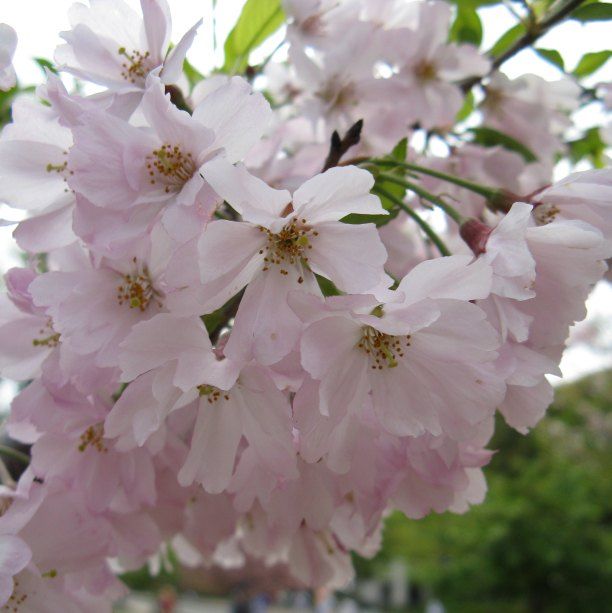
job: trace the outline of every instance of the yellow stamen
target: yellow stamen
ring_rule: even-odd
[[[405,348],[410,347],[411,343],[411,335],[403,337],[393,336],[381,332],[370,326],[364,326],[362,336],[356,347],[363,350],[370,358],[372,369],[379,370],[397,367],[399,359],[404,357]]]

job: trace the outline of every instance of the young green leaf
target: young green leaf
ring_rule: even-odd
[[[387,224],[398,215],[399,210],[392,201],[385,197],[378,194],[384,209],[389,211],[389,215],[377,215],[351,214],[341,219],[345,223],[355,224],[372,223],[379,227]],[[375,184],[372,192],[376,194],[376,188],[382,186],[385,191],[403,200],[406,193],[406,188],[379,178],[376,178]],[[408,146],[406,137],[397,143],[388,158],[397,162],[406,162]],[[388,172],[396,174],[401,177],[405,174],[405,170],[399,167],[397,167],[392,170],[384,169]]]
[[[247,0],[237,21],[227,38],[224,46],[225,58],[222,70],[228,73],[236,73],[241,72],[247,67],[250,52],[259,46],[282,25],[285,19],[285,15],[281,5],[281,0]]]
[[[554,65],[564,72],[565,69],[564,59],[558,51],[553,49],[535,48],[533,49],[537,54],[548,62]]]
[[[523,23],[518,23],[503,34],[497,41],[489,51],[488,54],[494,57],[497,57],[501,55],[506,51],[522,36],[527,32]]]
[[[57,69],[51,61],[47,59],[39,57],[35,57],[37,58],[33,58],[36,63],[41,69],[44,75],[45,69],[47,69],[53,73],[57,75],[58,73]]]
[[[456,16],[451,28],[449,37],[451,41],[463,43],[470,43],[480,47],[482,41],[483,31],[482,23],[476,9],[463,3],[458,3]]]
[[[582,22],[601,21],[612,20],[612,3],[595,2],[593,3],[584,5],[579,7],[571,13],[570,17],[575,20]]]
[[[526,162],[533,162],[538,159],[533,152],[522,143],[508,135],[488,127],[478,127],[467,130],[474,135],[474,142],[485,147],[489,147],[500,146],[508,150],[513,151],[521,155]]]
[[[464,102],[462,107],[457,114],[456,118],[456,122],[459,123],[465,120],[470,116],[474,109],[475,103],[474,93],[470,90],[465,97]]]
[[[580,78],[585,77],[595,72],[605,64],[612,55],[612,50],[601,50],[603,51],[588,53],[582,56],[582,57],[573,71],[574,75]]]
[[[183,64],[183,71],[189,83],[191,90],[199,82],[204,79],[204,75],[197,70],[186,58]]]
[[[599,128],[595,127],[586,131],[583,137],[569,142],[569,156],[572,163],[576,164],[582,160],[587,159],[597,168],[603,168],[605,165],[604,157],[606,145],[601,138]]]

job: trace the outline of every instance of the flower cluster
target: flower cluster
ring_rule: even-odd
[[[288,63],[267,62],[264,75],[276,109],[241,76],[214,75],[189,90],[180,70],[199,23],[170,49],[170,14],[164,0],[142,0],[142,15],[135,14],[120,0],[92,0],[71,9],[72,27],[55,55],[59,68],[105,89],[89,97],[69,93],[54,73],[34,97],[19,97],[0,140],[0,200],[28,213],[15,229],[14,238],[29,257],[27,266],[8,270],[0,320],[0,375],[28,383],[14,400],[7,426],[10,437],[31,445],[31,463],[18,482],[0,490],[0,603],[12,611],[105,611],[125,592],[117,572],[166,562],[169,549],[186,565],[283,564],[298,584],[341,586],[351,577],[350,551],[372,556],[379,544],[382,518],[392,507],[417,520],[431,512],[463,511],[486,496],[483,472],[497,409],[511,426],[525,433],[541,419],[553,397],[546,375],[556,373],[570,326],[585,316],[584,301],[612,255],[611,172],[586,171],[549,186],[560,135],[578,92],[527,78],[509,82],[474,46],[447,42],[451,8],[440,2],[286,0]],[[463,103],[462,80],[487,76],[483,125],[501,127],[536,153],[534,162],[506,149],[465,143],[439,158],[394,144],[414,131],[450,128]],[[348,162],[324,164],[333,129],[343,133],[362,118],[364,127]],[[450,215],[439,232],[426,222],[430,204],[441,206]],[[336,132],[331,149],[344,144]]]

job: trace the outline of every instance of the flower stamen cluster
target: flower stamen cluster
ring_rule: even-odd
[[[125,47],[120,47],[117,53],[128,61],[122,63],[122,69],[121,76],[127,81],[133,84],[142,83],[152,68],[149,61],[150,55],[150,51],[143,52],[136,50],[128,53]]]
[[[227,400],[231,399],[228,393],[214,386],[206,384],[201,384],[197,386],[198,393],[200,397],[205,397],[209,404],[213,404],[217,402],[221,399]]]
[[[48,318],[44,327],[39,329],[40,338],[36,338],[31,341],[34,347],[47,347],[51,348],[56,347],[59,345],[61,334],[54,331],[52,318]]]
[[[168,193],[180,190],[185,183],[191,179],[196,170],[196,168],[191,152],[183,153],[179,145],[162,144],[162,146],[154,150],[151,155],[147,156],[147,162],[146,167],[150,178],[149,181],[151,185],[155,185],[158,181],[164,185],[165,192]]]
[[[132,309],[138,309],[142,312],[146,311],[151,303],[154,302],[161,307],[160,295],[153,285],[147,265],[143,266],[142,270],[122,275],[124,281],[117,288],[117,300],[120,306],[126,304]]]
[[[239,561],[277,570],[299,586],[340,588],[351,579],[351,552],[371,556],[380,544],[381,521],[394,508],[417,520],[433,512],[463,512],[485,497],[486,434],[493,432],[498,410],[512,428],[525,433],[543,417],[554,395],[546,376],[556,373],[571,324],[584,317],[584,302],[612,254],[611,171],[588,170],[551,185],[551,174],[567,137],[576,83],[548,83],[531,76],[508,80],[476,46],[449,36],[459,3],[352,0],[285,0],[287,53],[246,68],[247,52],[205,78],[183,61],[200,24],[173,41],[167,0],[141,0],[138,13],[124,0],[93,0],[75,5],[55,57],[57,69],[105,90],[90,96],[87,84],[70,93],[55,73],[35,96],[14,96],[10,122],[0,135],[0,202],[26,212],[13,233],[27,263],[6,273],[0,320],[0,378],[24,382],[13,402],[5,431],[29,450],[0,449],[28,467],[19,478],[4,471],[0,507],[0,610],[109,611],[125,591],[114,571],[154,565],[171,550],[181,564],[233,566]],[[0,23],[0,89],[16,84],[10,63],[16,40]],[[466,90],[482,79],[478,113]]]
[[[78,447],[79,452],[83,452],[88,448],[94,449],[100,453],[108,453],[108,449],[104,440],[104,425],[102,421],[87,428],[80,437]]]
[[[411,335],[407,335],[403,337],[393,336],[384,333],[377,330],[371,326],[364,326],[362,336],[356,346],[367,354],[372,362],[371,368],[375,370],[382,370],[385,368],[395,368],[398,364],[398,358],[403,358],[405,355],[404,350],[411,346]]]
[[[259,226],[259,230],[267,235],[267,242],[266,247],[260,250],[260,254],[266,253],[263,271],[269,270],[271,266],[278,266],[281,274],[285,276],[289,274],[288,265],[293,266],[300,263],[307,264],[308,260],[307,252],[312,249],[311,238],[318,237],[318,232],[308,225],[307,219],[293,219],[276,234],[267,228]]]

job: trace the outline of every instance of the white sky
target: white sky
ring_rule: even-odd
[[[14,64],[22,84],[34,84],[42,82],[42,73],[31,57],[41,57],[52,59],[55,46],[61,42],[57,33],[68,28],[67,10],[73,0],[0,0],[0,22],[8,23],[17,31],[19,42]],[[222,63],[222,42],[238,16],[244,0],[218,0],[216,17],[218,45],[217,54],[213,50],[212,15],[212,0],[169,0],[173,18],[173,38],[175,42],[201,17],[205,20],[188,55],[189,60],[203,73]],[[608,49],[610,42],[610,24],[605,22],[582,25],[576,22],[566,22],[550,32],[539,41],[538,46],[561,50],[568,69],[574,68],[583,53]],[[583,345],[576,345],[567,352],[561,366],[567,380],[612,364],[612,352],[603,350],[594,351]],[[503,69],[511,78],[531,72],[550,80],[559,79],[560,72],[530,50],[526,50],[505,64]],[[482,47],[487,50],[516,21],[505,7],[482,8],[485,37]],[[609,321],[612,311],[612,288],[603,285],[589,302],[589,321]],[[10,236],[12,229],[0,227],[0,272],[21,263]],[[602,124],[606,120],[597,106],[592,105],[576,119],[581,128]],[[612,61],[591,78],[589,85],[612,80]],[[13,392],[12,386],[0,383],[0,408]],[[18,219],[16,212],[0,204],[0,218]],[[262,58],[275,46],[279,39],[279,34],[259,54]],[[128,4],[138,9],[139,0],[127,0]]]

